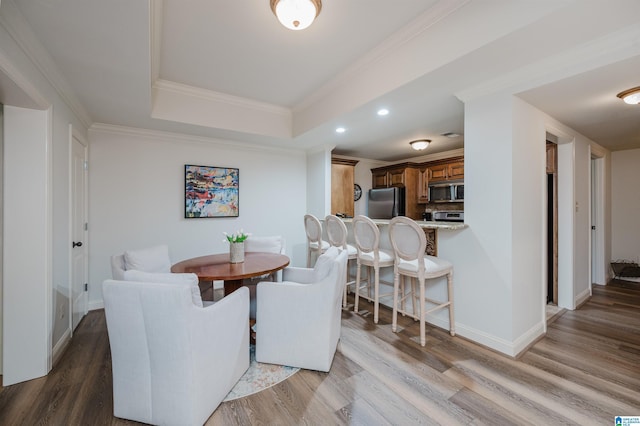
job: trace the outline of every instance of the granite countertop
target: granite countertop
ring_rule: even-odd
[[[432,229],[453,230],[457,230],[467,228],[468,226],[467,224],[460,222],[424,221],[416,221],[417,224],[424,229]],[[378,225],[388,225],[391,220],[385,219],[372,219],[373,222]],[[342,220],[346,223],[351,223],[353,219],[351,218],[346,218]]]

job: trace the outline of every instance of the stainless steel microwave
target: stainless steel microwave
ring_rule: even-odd
[[[429,184],[429,202],[437,203],[464,202],[464,182],[443,182],[439,183]]]

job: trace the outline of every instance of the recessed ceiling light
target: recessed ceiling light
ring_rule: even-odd
[[[453,138],[461,136],[462,135],[452,132],[442,133],[441,135],[446,137]]]
[[[377,114],[380,116],[385,116],[389,114],[389,110],[385,108],[384,108],[377,110]]]
[[[334,130],[338,133],[344,133],[346,130],[347,129],[343,127],[339,127]]]

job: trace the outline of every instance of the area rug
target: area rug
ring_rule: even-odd
[[[222,402],[229,401],[248,396],[268,388],[285,380],[297,372],[299,368],[269,364],[264,363],[260,363],[255,360],[255,345],[250,345],[250,364],[248,369],[238,382]]]

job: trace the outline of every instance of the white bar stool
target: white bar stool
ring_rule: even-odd
[[[394,294],[392,331],[396,332],[397,322],[398,304],[402,303],[402,313],[410,315],[420,321],[420,338],[421,346],[425,346],[426,342],[425,319],[426,314],[445,308],[449,308],[449,325],[450,335],[455,336],[453,293],[453,267],[451,263],[443,259],[425,254],[427,241],[424,232],[415,221],[406,217],[394,217],[389,224],[389,236],[395,254],[394,273]],[[444,302],[427,298],[425,294],[425,283],[427,279],[439,278],[439,277],[447,276],[447,283],[448,301]],[[400,287],[400,275],[410,278],[412,282],[411,289],[408,294],[404,292],[404,284],[402,297],[400,301],[398,294]],[[410,296],[414,302],[412,315],[405,312],[404,305],[404,300]],[[419,295],[416,295],[415,286],[415,279],[419,285]],[[426,311],[426,302],[435,305]],[[415,302],[416,298],[419,304],[418,313],[416,313]]]
[[[316,259],[330,247],[329,242],[322,240],[322,226],[319,220],[313,214],[306,214],[304,217],[304,223],[307,240],[307,268],[312,267],[311,261],[312,257],[312,253],[316,253]]]
[[[357,249],[353,246],[347,243],[347,233],[348,235],[347,227],[341,219],[334,215],[327,215],[325,218],[325,226],[327,233],[328,243],[333,246],[346,250],[348,254],[348,261],[357,259]],[[346,276],[346,282],[343,297],[343,307],[347,307],[347,292],[348,286],[355,283],[355,280],[349,280],[349,269],[347,265]]]
[[[360,215],[353,218],[353,226],[357,252],[357,266],[355,290],[355,302],[354,311],[358,312],[360,293],[360,289],[366,287],[367,289],[367,296],[361,296],[368,300],[373,301],[374,305],[374,323],[378,323],[379,309],[379,298],[388,294],[379,295],[379,274],[380,268],[393,266],[394,262],[394,256],[391,251],[379,248],[380,234],[378,227],[371,219],[365,216]],[[363,286],[360,285],[361,271],[361,266],[367,266],[369,270],[367,277],[367,284]],[[374,274],[374,295],[371,299],[371,268],[373,268]]]

